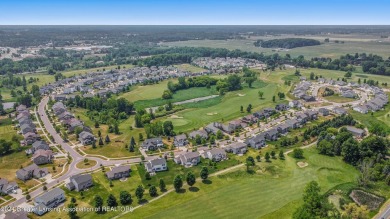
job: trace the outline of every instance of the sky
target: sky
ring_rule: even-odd
[[[132,0],[0,0],[0,25],[390,25],[390,14],[388,10],[390,6],[390,0],[327,0],[323,1],[315,0],[220,0],[140,0],[136,1]]]

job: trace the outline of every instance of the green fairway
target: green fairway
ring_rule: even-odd
[[[176,91],[173,95],[172,99],[167,100],[161,98],[162,92],[161,93],[159,98],[153,99],[149,99],[139,100],[135,102],[135,107],[138,108],[144,108],[156,106],[161,106],[167,104],[169,101],[173,103],[192,99],[200,97],[202,97],[219,94],[218,93],[215,88],[215,86],[211,86],[211,88],[201,87],[195,87],[183,90]],[[166,86],[164,90],[167,89]]]
[[[355,182],[359,172],[354,168],[346,164],[339,158],[325,156],[319,155],[315,149],[306,149],[304,155],[309,165],[304,168],[299,168],[296,164],[296,160],[288,156],[285,161],[273,160],[272,163],[257,163],[259,166],[255,174],[251,175],[242,170],[227,174],[223,176],[210,178],[213,182],[207,185],[200,182],[194,185],[199,188],[199,191],[193,192],[187,190],[182,194],[172,193],[161,199],[147,205],[121,218],[126,218],[129,216],[137,218],[171,218],[179,215],[183,218],[263,218],[291,218],[291,214],[299,204],[302,197],[302,192],[305,185],[312,180],[318,181],[324,193],[333,187],[346,182]]]
[[[131,91],[120,95],[120,97],[123,97],[127,99],[132,102],[134,102],[138,100],[147,100],[152,99],[161,98],[163,91],[167,89],[167,86],[168,80],[164,80],[166,81],[162,81],[157,84],[143,86],[139,85],[135,86]],[[170,81],[176,82],[176,80],[172,80]]]

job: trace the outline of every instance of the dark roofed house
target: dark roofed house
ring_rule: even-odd
[[[235,142],[231,144],[226,147],[226,151],[229,152],[233,153],[234,154],[245,154],[247,151],[247,144],[240,142]]]
[[[44,164],[51,163],[53,158],[53,152],[50,150],[45,150],[39,149],[35,151],[33,156],[32,159],[35,164],[39,165]]]
[[[307,116],[308,116],[309,120],[316,120],[318,117],[318,112],[314,110],[308,110],[304,112]]]
[[[324,108],[321,108],[317,111],[323,116],[327,116],[331,113],[330,112],[328,109]]]
[[[1,195],[5,195],[13,193],[13,191],[19,188],[16,182],[10,182],[6,179],[2,178],[1,180],[0,178],[0,193]]]
[[[296,114],[296,117],[297,119],[301,124],[302,125],[309,121],[309,117],[304,113],[302,112],[300,112]]]
[[[16,173],[17,178],[23,181],[25,181],[34,178],[41,178],[47,175],[48,173],[48,172],[47,168],[39,168],[35,163],[26,167],[19,169]]]
[[[93,186],[93,182],[92,177],[90,174],[83,174],[79,175],[75,175],[70,177],[70,182],[66,184],[66,186],[69,190],[82,191],[89,188],[89,187]]]
[[[27,123],[20,126],[20,127],[22,134],[27,134],[25,133],[31,132],[35,133],[36,132],[36,128],[35,125],[30,123],[31,124]]]
[[[41,149],[42,150],[49,150],[50,148],[48,144],[44,141],[36,141],[33,143],[31,148],[26,150],[26,153],[29,154],[34,154],[35,152],[36,151]]]
[[[280,111],[284,111],[289,109],[289,106],[285,104],[277,104],[275,107],[276,110]]]
[[[264,132],[265,139],[269,140],[270,141],[276,141],[279,136],[279,134],[276,128],[272,128],[274,129],[271,129],[267,131]]]
[[[214,123],[211,123],[205,127],[205,129],[209,134],[211,133],[215,134],[220,130],[222,129],[222,124],[216,122],[212,122]]]
[[[94,135],[89,132],[83,131],[79,134],[79,140],[83,145],[87,145],[92,144],[95,140],[95,139]]]
[[[173,144],[177,147],[179,147],[184,146],[188,144],[187,137],[185,134],[180,134],[182,135],[178,135],[174,137],[174,140]]]
[[[34,143],[35,142],[40,139],[40,136],[38,134],[31,132],[29,132],[23,135],[25,143],[29,145]]]
[[[346,129],[355,136],[355,137],[360,138],[364,137],[365,133],[366,132],[362,129],[357,128],[352,126],[345,126]]]
[[[146,139],[142,144],[142,148],[148,151],[151,150],[157,150],[157,148],[162,147],[163,147],[162,137],[161,139],[161,137],[157,137],[157,138]]]
[[[35,206],[33,211],[38,215],[42,215],[46,213],[48,209],[56,207],[65,201],[65,193],[62,189],[58,188],[55,188],[35,198]]]
[[[307,94],[304,95],[300,98],[307,102],[311,102],[316,100],[314,96],[306,95]]]
[[[194,139],[195,139],[198,134],[201,138],[207,138],[208,136],[207,132],[204,130],[197,130],[189,133],[189,138]]]
[[[118,179],[125,178],[130,176],[130,172],[131,172],[130,166],[126,165],[124,166],[113,167],[110,171],[106,172],[106,175],[109,180],[113,180]]]
[[[288,133],[289,129],[290,131],[291,126],[286,123],[281,123],[283,124],[279,124],[276,128],[276,129],[280,134],[284,134]]]
[[[265,138],[263,133],[262,133],[260,134],[259,134],[254,137],[248,138],[246,141],[247,144],[251,147],[257,149],[259,149],[265,146],[266,144]]]
[[[299,128],[301,125],[300,121],[296,119],[288,119],[290,120],[286,120],[286,123],[290,125],[290,127],[292,127],[294,129]]]
[[[333,110],[334,113],[339,115],[343,115],[347,114],[347,110],[343,109],[345,108],[339,107],[334,107]]]
[[[301,108],[302,107],[302,103],[301,105],[300,101],[296,100],[291,101],[289,102],[289,106],[292,108]]]
[[[250,124],[252,123],[252,124],[257,122],[258,120],[258,118],[251,114],[246,116],[245,115],[242,119],[242,123],[243,122]]]

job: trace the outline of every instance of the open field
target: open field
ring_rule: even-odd
[[[342,96],[336,95],[331,95],[333,96],[329,96],[323,97],[323,98],[331,102],[340,103],[346,103],[351,102],[356,100],[352,98],[347,98]]]
[[[317,57],[324,57],[337,58],[348,53],[353,54],[357,52],[362,53],[362,52],[380,55],[387,58],[389,54],[388,52],[390,48],[390,42],[377,39],[377,40],[371,39],[343,38],[339,36],[335,38],[330,38],[331,41],[337,39],[341,39],[346,43],[333,43],[333,42],[324,44],[323,42],[325,38],[329,38],[329,36],[312,36],[314,37],[306,36],[293,36],[295,37],[312,38],[320,40],[322,44],[317,46],[301,47],[277,52],[270,48],[255,47],[253,44],[258,38],[251,39],[223,40],[195,40],[171,42],[166,42],[161,45],[166,46],[176,46],[181,47],[185,46],[192,47],[201,47],[224,48],[231,50],[237,49],[245,51],[264,53],[268,55],[278,53],[281,55],[289,54],[294,57],[301,55],[303,55],[308,58]],[[267,40],[278,38],[279,37],[268,37]],[[283,38],[291,37],[292,36],[287,36]]]
[[[166,81],[162,81],[157,84],[149,85],[144,86],[138,85],[131,89],[130,92],[125,93],[120,95],[120,97],[123,97],[132,102],[134,102],[138,100],[144,100],[161,98],[163,91],[167,89],[167,85],[169,81],[170,80],[164,80]],[[178,81],[172,79],[173,83],[174,82]]]
[[[304,154],[309,165],[304,168],[299,168],[296,164],[296,160],[288,156],[285,161],[276,160],[272,160],[272,163],[257,163],[256,173],[252,175],[248,174],[243,170],[236,171],[232,173],[217,177],[210,178],[212,183],[208,185],[198,182],[194,185],[200,190],[196,192],[187,191],[179,194],[175,193],[171,193],[159,200],[149,204],[131,213],[132,216],[138,218],[171,218],[176,215],[180,215],[185,218],[257,218],[291,218],[291,214],[300,203],[302,192],[304,187],[309,181],[314,180],[319,181],[323,193],[335,186],[348,182],[355,182],[355,179],[358,175],[357,170],[343,162],[340,158],[330,157],[319,155],[315,149],[307,149]],[[121,217],[125,218],[131,214]]]

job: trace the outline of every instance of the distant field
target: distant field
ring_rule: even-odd
[[[213,181],[208,185],[198,182],[194,185],[200,189],[196,192],[187,191],[182,194],[172,193],[161,199],[136,210],[130,214],[122,217],[123,218],[130,216],[137,218],[172,218],[180,214],[182,218],[276,218],[280,219],[289,218],[302,199],[302,192],[306,184],[312,180],[316,180],[320,184],[323,193],[338,185],[349,182],[355,183],[358,172],[355,168],[346,164],[339,158],[325,156],[319,155],[315,149],[308,149],[303,153],[309,165],[304,168],[299,168],[296,164],[296,160],[289,156],[285,161],[275,160],[270,163],[263,162],[257,163],[256,174],[252,175],[248,175],[244,170],[238,171],[222,176],[209,178]]]
[[[348,53],[353,54],[357,52],[362,53],[362,52],[369,53],[377,54],[382,56],[386,58],[390,55],[389,53],[390,47],[390,42],[385,42],[369,41],[364,39],[359,42],[357,38],[348,42],[346,38],[344,43],[333,43],[333,42],[324,44],[324,43],[318,46],[303,47],[277,52],[281,55],[289,54],[295,57],[302,55],[308,58],[317,57],[324,57],[337,58],[341,55],[344,55]],[[163,46],[176,46],[201,47],[224,48],[232,50],[239,49],[244,51],[255,52],[262,52],[266,54],[272,54],[277,53],[270,48],[262,48],[256,47],[252,44],[256,39],[245,39],[243,40],[196,40],[172,42],[163,43]],[[317,37],[322,43],[325,37]],[[308,37],[304,36],[306,38],[312,38]],[[271,37],[266,39],[272,39]]]

